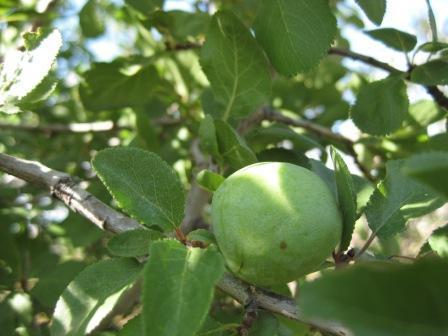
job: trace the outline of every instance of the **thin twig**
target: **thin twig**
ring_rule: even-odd
[[[378,235],[374,232],[372,232],[370,236],[363,246],[358,252],[355,257],[356,258],[358,258],[364,254],[365,252],[370,246],[376,237]]]
[[[376,178],[371,174],[370,170],[361,163],[354,148],[355,142],[339,134],[333,132],[329,129],[320,125],[314,123],[310,121],[302,119],[295,119],[285,116],[279,112],[274,110],[270,108],[263,109],[264,113],[264,117],[266,120],[278,122],[296,127],[303,128],[321,137],[331,140],[335,141],[344,145],[347,150],[348,154],[352,156],[356,164],[366,178],[372,182],[376,182]]]
[[[328,51],[330,55],[336,55],[346,57],[355,60],[360,61],[364,63],[386,71],[392,74],[406,74],[405,78],[408,80],[410,79],[410,68],[408,71],[404,72],[386,63],[380,61],[372,57],[354,52],[353,51],[336,48],[332,48]],[[436,86],[428,86],[422,85],[426,90],[440,106],[447,110],[448,110],[448,98]]]
[[[399,74],[404,72],[386,63],[380,61],[372,57],[354,52],[350,50],[343,49],[337,48],[330,48],[329,55],[336,55],[341,56],[355,60],[360,61],[364,63],[386,71],[390,73],[395,73]]]
[[[72,177],[64,173],[49,168],[38,162],[20,159],[0,152],[0,170],[29,182],[49,189],[52,193],[72,210],[83,216],[102,229],[114,233],[118,233],[135,229],[144,228],[138,222],[124,215],[104,204],[91,194],[75,184]],[[306,323],[319,329],[340,336],[349,335],[348,331],[335,322],[310,319],[306,318],[300,308],[291,299],[259,288],[249,292],[250,286],[228,274],[227,274],[217,283],[216,287],[231,296],[244,305],[248,303],[251,298],[255,299],[260,307],[288,318]]]

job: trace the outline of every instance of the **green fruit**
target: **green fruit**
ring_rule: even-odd
[[[324,262],[340,241],[342,226],[341,217],[334,197],[324,182],[314,173],[304,168],[289,163],[267,162],[250,165],[234,173],[223,182],[213,196],[212,209],[213,227],[218,244],[231,271],[240,278],[254,284],[267,286],[292,281],[315,270]]]

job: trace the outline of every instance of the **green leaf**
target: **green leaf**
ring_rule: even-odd
[[[374,190],[372,184],[367,180],[357,175],[350,174],[354,184],[356,194],[357,204],[358,213],[365,207],[370,197]],[[317,174],[327,185],[330,190],[334,196],[337,201],[338,197],[336,182],[335,172],[324,165],[321,161],[310,159],[309,161],[311,166],[310,170]]]
[[[403,169],[403,173],[408,176],[419,181],[420,182],[438,192],[448,198],[448,152],[432,152],[430,153],[418,154],[406,160]]]
[[[432,34],[432,38],[433,42],[437,42],[438,41],[438,37],[437,26],[435,16],[431,5],[430,0],[426,0],[426,2],[428,9],[428,17]]]
[[[156,10],[162,8],[164,4],[164,0],[125,0],[125,3],[130,6],[139,11],[143,14],[147,15]]]
[[[448,43],[438,42],[426,42],[419,46],[418,49],[420,51],[432,53],[440,51],[446,49],[448,49]]]
[[[199,185],[205,189],[211,192],[213,192],[217,190],[220,185],[225,179],[223,176],[213,172],[209,170],[204,169],[197,174],[197,180]]]
[[[415,36],[405,32],[392,28],[382,28],[374,30],[364,32],[372,38],[381,42],[387,46],[398,51],[402,51],[407,52],[412,51],[416,45],[417,41]]]
[[[155,126],[153,125],[152,121],[149,116],[145,109],[136,108],[138,109],[134,109],[135,115],[135,123],[137,134],[139,139],[141,139],[146,149],[152,151],[156,151],[160,148],[159,133]]]
[[[100,12],[100,6],[97,0],[88,0],[81,10],[79,14],[79,22],[82,32],[85,37],[92,38],[96,37],[104,33],[105,29],[104,20]]]
[[[439,59],[437,60],[433,60],[421,65],[416,66],[411,73],[411,80],[414,82],[425,85],[448,85],[448,60]]]
[[[165,34],[173,38],[178,42],[188,42],[190,38],[194,38],[203,34],[203,32],[207,30],[211,18],[208,14],[203,12],[191,13],[178,10],[168,11],[164,11],[158,10],[149,15],[148,20],[148,24],[152,27],[156,28],[161,34]]]
[[[49,272],[45,273],[31,290],[31,295],[39,301],[43,305],[48,308],[53,309],[59,297],[67,286],[75,277],[79,273],[85,268],[86,264],[82,262],[71,260],[58,265]]]
[[[217,101],[211,88],[205,88],[202,93],[201,96],[201,105],[204,112],[204,114],[209,115],[216,119],[221,119],[225,110],[225,105],[220,103]]]
[[[317,318],[334,321],[341,323],[349,329],[353,335],[372,336],[403,336],[444,335],[448,334],[448,326],[446,318],[448,313],[448,261],[434,258],[426,258],[413,264],[402,264],[387,262],[373,262],[347,267],[339,271],[325,274],[321,278],[310,283],[305,283],[301,288],[298,302],[305,314]]]
[[[93,167],[102,181],[119,204],[122,209],[135,218],[148,226],[157,226],[165,230],[173,230],[179,226],[184,216],[184,205],[185,199],[183,189],[179,179],[174,170],[156,154],[135,148],[118,147],[106,149],[99,152],[92,161]]]
[[[290,140],[296,151],[305,152],[314,148],[318,148],[324,151],[325,149],[320,143],[305,135],[299,133],[286,125],[274,123],[266,127],[259,127],[257,128],[247,135],[247,139],[252,148],[257,152],[264,149],[269,145],[276,145],[285,140]]]
[[[333,162],[335,174],[335,178],[337,191],[339,208],[342,214],[343,223],[343,227],[340,245],[339,246],[339,251],[342,252],[346,250],[350,245],[351,240],[357,216],[357,202],[354,184],[350,173],[344,161],[338,152],[331,146],[331,154]]]
[[[93,330],[107,313],[113,308],[114,304],[124,289],[135,281],[140,273],[141,269],[140,265],[135,261],[128,259],[110,259],[99,262],[88,267],[77,276],[66,288],[57,302],[50,330],[52,336],[84,336]]]
[[[125,67],[121,62],[117,61],[110,63],[95,63],[92,68],[84,74],[84,83],[79,87],[79,91],[82,102],[85,107],[93,111],[97,111],[107,109],[117,109],[125,107],[137,107],[146,105],[157,95],[172,97],[173,89],[170,84],[161,78],[154,66],[141,67],[137,70]]]
[[[249,331],[248,336],[269,336],[278,335],[279,323],[278,319],[272,314],[264,311],[260,311],[258,317]]]
[[[7,54],[1,67],[0,76],[0,111],[7,113],[15,113],[20,111],[20,104],[37,101],[46,98],[49,94],[49,90],[53,90],[55,86],[55,78],[45,81],[49,74],[55,62],[57,56],[62,45],[62,37],[58,30],[54,30],[50,32],[27,33],[24,37],[28,48],[25,52],[14,50]],[[27,96],[32,95],[32,97]]]
[[[351,116],[355,124],[364,132],[374,135],[386,135],[398,129],[408,114],[409,102],[406,90],[406,85],[402,79],[394,76],[378,81],[364,85],[359,91],[356,102],[351,111]]]
[[[229,124],[224,121],[220,120],[215,120],[215,125],[218,143],[220,154],[229,165],[235,169],[239,169],[243,167],[251,164],[257,162],[257,158],[253,152],[246,144],[244,140]]]
[[[441,133],[439,134],[438,134],[428,138],[426,142],[423,143],[421,147],[421,151],[425,152],[426,151],[448,151],[448,133]]]
[[[143,309],[142,316],[144,323],[144,335],[173,336],[192,336],[200,327],[206,316],[213,297],[214,286],[224,273],[224,263],[220,255],[213,245],[205,249],[192,248],[188,249],[179,242],[174,240],[165,240],[152,243],[150,250],[150,258],[145,268],[144,274],[143,297]]]
[[[443,202],[438,195],[429,188],[421,184],[402,174],[401,170],[406,161],[400,160],[395,161],[390,161],[386,164],[387,174],[385,180],[382,181],[372,195],[366,208],[366,215],[370,229],[382,238],[387,238],[403,230],[408,219],[418,217],[431,212],[441,206]]]
[[[427,253],[434,252],[441,257],[448,258],[448,223],[446,225],[435,230],[432,233],[425,244],[424,244],[420,250],[419,255],[426,255]]]
[[[200,145],[204,152],[210,154],[214,158],[219,160],[220,157],[214,122],[213,117],[207,114],[201,122],[199,129],[199,133]]]
[[[206,244],[216,244],[216,240],[214,235],[210,230],[204,229],[197,229],[195,230],[190,232],[187,236],[187,240],[190,241],[200,241]]]
[[[142,335],[143,325],[141,315],[138,315],[138,316],[127,322],[121,330],[119,331],[117,336],[133,336]]]
[[[435,101],[431,100],[421,100],[414,103],[410,106],[409,112],[410,116],[416,124],[417,124],[421,127],[426,127],[432,123],[443,118],[446,113],[440,107]]]
[[[56,76],[55,71],[51,70],[48,74],[38,85],[19,101],[15,104],[22,110],[31,109],[36,107],[35,104],[48,98],[53,92],[57,86],[58,80]]]
[[[386,4],[387,6],[386,0],[356,0],[357,4],[361,7],[363,11],[369,19],[371,21],[377,25],[377,26],[381,24],[385,14],[386,8]]]
[[[148,254],[150,244],[154,240],[162,238],[164,236],[159,232],[154,230],[146,229],[138,229],[124,232],[114,236],[108,241],[107,246],[110,253],[115,256],[128,257],[133,257],[140,256]]]
[[[266,52],[273,65],[279,73],[289,76],[309,70],[317,65],[326,54],[337,33],[336,20],[329,7],[327,0],[263,0],[254,25],[256,37]]]
[[[262,51],[248,29],[244,25],[231,11],[219,11],[214,15],[201,52],[200,63],[211,85],[216,100],[225,107],[222,118],[226,120],[231,116],[242,117],[251,113],[269,98],[271,89],[271,81],[267,62]]]
[[[309,161],[305,154],[298,151],[285,149],[286,148],[269,148],[257,153],[257,157],[260,162],[286,162],[298,165],[309,169],[310,167]]]

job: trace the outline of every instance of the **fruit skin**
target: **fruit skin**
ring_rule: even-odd
[[[292,281],[315,270],[324,262],[340,241],[342,229],[342,220],[335,199],[323,180],[311,171],[293,164],[276,162],[265,162],[251,165],[239,170],[227,178],[214,194],[212,202],[212,216],[214,232],[219,246],[229,268],[236,276],[253,284],[268,286]]]

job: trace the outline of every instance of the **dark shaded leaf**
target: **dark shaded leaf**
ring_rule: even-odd
[[[271,89],[271,83],[267,60],[251,33],[237,17],[231,11],[219,11],[213,16],[204,46],[202,48],[200,60],[202,67],[210,82],[216,100],[225,107],[222,116],[223,120],[227,120],[231,116],[243,117],[251,113],[269,98]]]
[[[443,335],[448,334],[448,325],[445,320],[448,315],[448,301],[444,298],[448,297],[448,260],[428,258],[412,264],[399,264],[388,262],[372,262],[348,267],[339,271],[325,274],[322,278],[303,285],[299,297],[299,304],[307,315],[333,321],[337,321],[343,324],[352,331],[354,335],[373,336],[404,336]]]
[[[256,37],[266,52],[271,62],[279,73],[289,76],[309,70],[317,65],[326,54],[337,33],[336,20],[332,13],[326,0],[263,0],[254,25]]]
[[[356,125],[364,132],[374,135],[385,135],[397,130],[408,115],[409,102],[406,90],[406,85],[402,79],[398,77],[389,77],[385,79],[367,84],[362,87],[358,94],[356,102],[351,111],[351,116]]]
[[[165,240],[152,243],[150,250],[150,258],[145,268],[144,274],[143,301],[143,335],[174,336],[193,336],[199,329],[208,312],[213,297],[214,285],[221,277],[224,272],[224,262],[214,246],[204,249],[194,248],[188,249],[179,242],[174,240]]]
[[[411,80],[414,82],[425,85],[448,85],[448,60],[438,59],[440,60],[434,60],[421,65],[416,66],[411,73]]]
[[[339,208],[342,214],[343,223],[343,227],[340,245],[339,246],[339,251],[342,252],[346,250],[350,245],[351,240],[357,216],[357,202],[354,184],[350,173],[344,161],[337,151],[331,146],[331,154],[333,162],[335,174],[335,178],[337,191]]]
[[[417,180],[448,198],[448,152],[430,152],[432,153],[418,154],[406,160],[402,170],[405,175]]]
[[[104,20],[100,12],[100,6],[97,0],[88,0],[81,10],[79,14],[79,22],[82,32],[85,37],[91,38],[96,37],[104,33],[105,29]]]
[[[244,140],[229,124],[224,121],[220,120],[215,120],[215,125],[218,143],[220,154],[233,168],[238,169],[251,164],[257,162],[257,158],[253,152],[246,144]]]
[[[110,253],[115,256],[128,257],[133,257],[142,256],[148,254],[150,244],[154,240],[162,238],[164,236],[159,232],[154,230],[146,229],[142,229],[140,230],[132,230],[124,232],[114,236],[108,241],[107,246]]]
[[[386,0],[356,0],[357,4],[359,5],[370,20],[371,21],[377,25],[377,26],[381,24],[385,14],[386,8]]]
[[[407,52],[412,51],[416,45],[417,41],[415,36],[405,32],[392,28],[382,28],[374,30],[364,32],[372,38],[381,42],[387,46],[398,51],[402,51]]]
[[[151,101],[155,95],[161,95],[172,96],[173,89],[170,84],[160,77],[155,67],[151,66],[141,67],[138,71],[125,73],[126,67],[118,61],[111,63],[95,63],[92,68],[84,74],[84,82],[79,89],[80,96],[84,106],[88,109],[95,111],[107,109],[117,109],[125,107],[140,107],[145,105]]]

